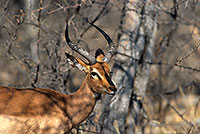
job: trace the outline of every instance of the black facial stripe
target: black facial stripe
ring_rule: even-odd
[[[103,65],[102,66],[102,67],[105,73],[105,76],[107,80],[110,85],[115,86],[108,74],[106,72]]]
[[[101,79],[101,78],[98,74],[97,76],[100,81]]]
[[[107,80],[110,85],[114,86],[114,84],[111,79],[105,71],[105,76]]]

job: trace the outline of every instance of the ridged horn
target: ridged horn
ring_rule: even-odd
[[[82,56],[86,59],[88,60],[89,64],[95,64],[96,62],[96,61],[95,57],[92,56],[85,50],[72,43],[72,42],[69,37],[68,28],[68,21],[67,21],[65,33],[65,38],[67,43],[70,48]]]
[[[92,25],[94,27],[103,35],[107,42],[109,46],[109,49],[105,56],[103,60],[105,62],[109,62],[113,55],[115,54],[116,50],[115,45],[112,40],[101,28],[90,22],[86,19],[86,21]]]

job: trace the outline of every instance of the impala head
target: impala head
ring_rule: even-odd
[[[89,64],[86,63],[82,60],[67,53],[66,54],[69,63],[74,67],[78,68],[78,69],[87,73],[87,76],[86,76],[89,87],[94,91],[98,93],[105,93],[109,94],[114,95],[116,91],[116,87],[112,81],[110,77],[110,67],[108,63],[115,52],[115,47],[113,42],[111,39],[102,29],[91,23],[89,23],[93,26],[105,37],[109,45],[109,50],[107,54],[105,55],[103,51],[101,49],[97,49],[95,56],[95,57],[92,56],[85,50],[72,43],[69,37],[68,32],[68,25],[67,23],[65,34],[66,40],[70,48],[72,49],[88,60]]]

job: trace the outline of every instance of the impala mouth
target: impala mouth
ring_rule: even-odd
[[[112,92],[107,92],[107,94],[111,95],[115,95],[116,91],[116,88],[109,87],[109,88],[111,91]]]
[[[111,92],[107,92],[108,95],[115,95],[115,92],[113,91]]]

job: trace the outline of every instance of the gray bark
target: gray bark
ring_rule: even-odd
[[[150,66],[147,62],[151,62],[154,47],[154,43],[156,30],[156,14],[155,10],[154,5],[150,0],[124,0],[124,7],[122,11],[121,25],[121,29],[120,29],[122,33],[119,40],[118,53],[116,56],[116,60],[113,69],[113,78],[118,88],[118,93],[114,101],[110,103],[110,98],[107,98],[107,102],[105,105],[104,113],[106,113],[104,120],[104,124],[102,128],[102,133],[106,134],[123,133],[127,133],[129,134],[134,133],[134,129],[141,108],[139,100],[133,98],[135,94],[142,96],[145,96],[146,88],[147,83],[149,78]],[[124,129],[126,125],[126,130]]]
[[[38,46],[38,42],[39,36],[38,38],[39,34],[38,31],[40,27],[39,21],[38,18],[36,18],[37,15],[36,14],[32,12],[36,6],[38,1],[37,0],[31,1],[33,0],[24,0],[24,8],[25,12],[27,12],[28,13],[26,17],[26,20],[25,20],[28,25],[26,27],[27,32],[25,33],[27,33],[29,38],[30,38],[30,42],[27,42],[30,44],[26,44],[30,46],[30,48],[31,58],[34,63],[39,64],[40,60],[39,62]],[[34,26],[37,25],[38,25],[38,27]]]

